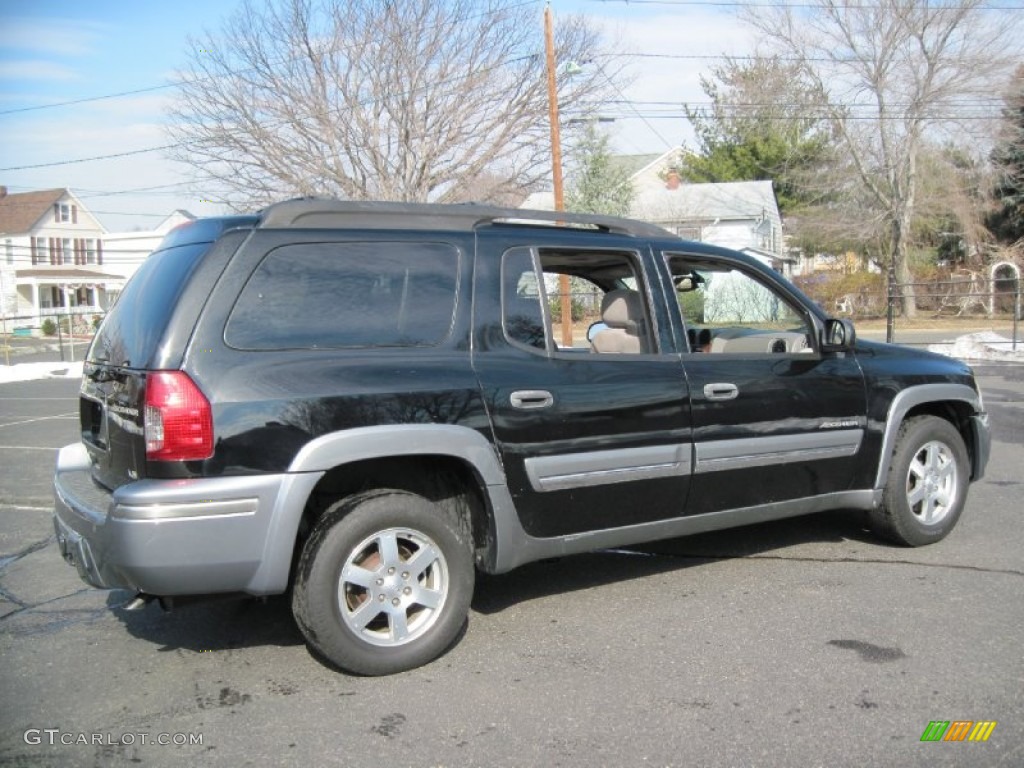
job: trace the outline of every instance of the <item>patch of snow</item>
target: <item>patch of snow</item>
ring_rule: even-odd
[[[52,362],[40,363],[24,363],[7,366],[0,364],[0,383],[18,382],[51,378],[67,378],[72,379],[81,378],[84,364],[80,361],[73,363]]]
[[[927,350],[960,359],[1007,361],[1024,362],[1024,341],[1018,340],[1016,352],[1012,348],[1012,340],[992,331],[982,331],[958,337],[951,342],[930,345]]]

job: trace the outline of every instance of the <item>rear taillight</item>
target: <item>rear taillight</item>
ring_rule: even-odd
[[[212,412],[209,402],[192,380],[182,371],[158,371],[147,375],[144,416],[144,429],[147,459],[157,461],[180,461],[209,459],[213,452]]]

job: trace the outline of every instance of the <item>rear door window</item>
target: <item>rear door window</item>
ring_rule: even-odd
[[[225,333],[226,344],[235,348],[252,350],[375,347],[410,347],[438,345],[448,337],[453,323],[460,252],[449,243],[375,242],[297,244],[278,247],[267,254],[245,285],[229,317]]]

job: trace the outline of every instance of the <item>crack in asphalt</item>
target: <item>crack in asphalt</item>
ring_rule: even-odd
[[[74,597],[87,592],[94,591],[92,587],[85,587],[69,593],[50,598],[39,603],[32,604],[19,600],[1,587],[0,588],[0,596],[20,606],[18,609],[0,618],[0,623],[10,618],[34,609],[40,608],[54,602]],[[91,609],[73,609],[73,611],[90,614],[108,611],[107,605],[101,608]]]
[[[43,549],[51,543],[56,542],[56,533],[51,535],[28,546],[12,555],[0,557],[0,575],[8,567],[27,556]]]
[[[915,566],[919,567],[957,570],[1024,577],[1024,571],[1018,570],[959,564],[930,563],[905,560],[889,560],[877,558],[837,557],[823,557],[759,554],[751,555],[707,554],[699,555],[684,553],[647,552],[628,550],[607,550],[623,553],[665,557],[675,559],[688,559],[712,561],[744,559],[828,563],[847,563]]]
[[[0,623],[25,611],[41,607],[53,602],[75,596],[91,590],[91,587],[85,587],[69,593],[56,596],[38,603],[30,603],[19,598],[0,583],[0,598],[18,606],[17,610],[0,617]],[[56,535],[52,534],[46,538],[35,542],[12,555],[0,558],[0,580],[7,568],[29,555],[44,549],[56,540]]]
[[[4,616],[0,617],[0,623],[9,616],[16,614],[27,608],[33,607],[30,604],[25,602],[16,597],[0,585],[0,598],[20,607],[18,609]]]

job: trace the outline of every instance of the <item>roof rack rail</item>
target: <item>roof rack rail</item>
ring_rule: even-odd
[[[619,217],[498,207],[473,203],[461,204],[441,204],[365,201],[345,201],[317,198],[300,198],[271,205],[260,212],[259,228],[361,228],[383,227],[408,230],[413,229],[471,231],[482,225],[494,224],[525,225],[538,224],[584,228],[632,236],[661,237],[678,237],[667,230],[652,224]]]

